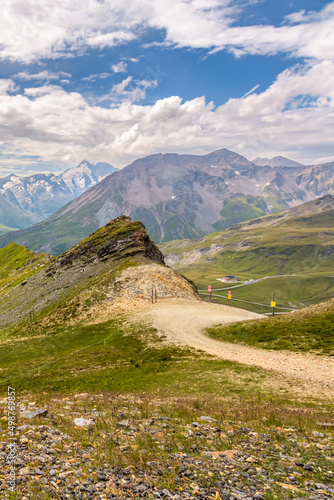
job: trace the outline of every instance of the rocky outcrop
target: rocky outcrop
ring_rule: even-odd
[[[103,227],[92,234],[87,238],[60,256],[52,265],[52,269],[71,265],[75,262],[91,262],[96,259],[100,260],[118,260],[123,258],[140,254],[149,259],[160,264],[164,264],[164,260],[163,255],[155,244],[150,240],[145,227],[140,221],[132,222],[130,217],[124,215],[114,219]]]
[[[18,323],[27,317],[34,321],[36,316],[47,307],[53,317],[59,316],[60,321],[88,319],[90,315],[102,317],[105,313],[109,315],[145,306],[150,301],[153,288],[159,298],[178,297],[193,299],[199,299],[196,289],[189,281],[165,265],[163,255],[154,243],[150,240],[144,225],[139,221],[132,221],[128,216],[119,216],[72,248],[53,260],[41,270],[37,269],[33,276],[29,276],[21,284],[1,294],[0,309],[0,324]]]

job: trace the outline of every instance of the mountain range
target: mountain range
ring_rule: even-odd
[[[110,175],[59,210],[48,219],[32,227],[0,236],[1,247],[13,241],[32,249],[58,255],[115,217],[125,214],[134,219],[143,221],[151,238],[158,243],[176,239],[201,237],[213,231],[220,231],[237,223],[296,206],[334,192],[334,162],[308,166],[260,166],[227,149],[221,149],[206,155],[158,154],[139,159],[123,169]]]
[[[48,174],[40,173],[25,177],[12,174],[0,179],[0,222],[3,227],[0,227],[0,232],[6,232],[11,229],[19,229],[27,227],[47,218],[53,214],[64,205],[79,196],[85,191],[99,182],[108,175],[118,170],[118,169],[106,163],[98,163],[94,165],[84,160],[76,167],[71,168],[59,174]]]

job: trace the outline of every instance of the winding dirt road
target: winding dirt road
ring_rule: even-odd
[[[135,314],[133,319],[147,322],[155,327],[166,336],[166,340],[183,346],[187,346],[204,351],[216,357],[279,372],[288,378],[299,379],[307,389],[312,390],[316,387],[324,393],[334,396],[334,359],[329,357],[321,357],[309,354],[295,353],[284,351],[276,351],[260,349],[237,344],[222,342],[208,337],[202,330],[214,325],[231,323],[259,318],[264,316],[228,306],[191,301],[170,299],[153,305]]]

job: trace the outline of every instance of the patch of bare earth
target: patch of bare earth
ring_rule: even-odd
[[[154,300],[158,301],[175,298],[176,299],[186,299],[190,303],[198,304],[200,300],[195,289],[188,281],[175,271],[169,267],[157,264],[150,264],[128,268],[120,274],[105,292],[105,300],[92,306],[89,310],[85,320],[89,324],[97,323],[105,321],[118,314],[127,314],[132,313],[137,310],[145,309],[151,305]]]

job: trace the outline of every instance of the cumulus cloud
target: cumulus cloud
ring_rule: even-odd
[[[93,161],[106,160],[122,165],[139,156],[161,151],[209,151],[223,146],[252,158],[268,153],[290,155],[304,163],[310,163],[319,158],[332,158],[332,133],[334,126],[334,62],[324,61],[304,67],[298,66],[283,72],[270,87],[261,93],[252,93],[243,97],[231,99],[218,108],[201,97],[184,102],[180,96],[174,96],[159,100],[151,105],[139,105],[131,94],[140,83],[143,91],[151,82],[135,82],[130,76],[112,89],[115,95],[126,96],[121,102],[113,102],[110,108],[91,104],[76,92],[67,92],[56,85],[46,85],[36,88],[26,89],[24,95],[11,93],[15,85],[11,80],[0,80],[0,145],[5,144],[6,152],[17,156],[21,153],[40,156],[50,163],[55,162],[73,165],[85,157]],[[295,107],[295,101],[304,98],[304,105]]]
[[[176,47],[206,48],[210,50],[228,50],[239,56],[243,54],[272,54],[281,52],[288,53],[302,57],[334,60],[334,2],[330,3],[319,12],[298,12],[288,16],[284,26],[259,25],[241,26],[236,25],[243,3],[230,0],[140,0],[125,0],[121,3],[115,0],[74,0],[70,2],[63,0],[3,0],[0,21],[0,43],[2,48],[0,56],[2,60],[6,59],[26,62],[63,55],[71,56],[75,53],[81,53],[89,47],[100,48],[127,43],[133,40],[147,28],[153,28],[165,33],[164,43]]]
[[[114,73],[122,73],[127,71],[127,63],[123,61],[120,62],[116,64],[112,65],[112,69]]]

